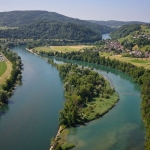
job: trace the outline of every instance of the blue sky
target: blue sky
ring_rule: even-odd
[[[0,0],[1,5],[0,6],[0,12],[6,11],[19,10],[45,10],[53,12],[56,12],[70,17],[77,18],[85,20],[111,20],[132,21],[141,21],[150,22],[150,0],[98,0],[49,0]]]

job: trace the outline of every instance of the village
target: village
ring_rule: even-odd
[[[123,54],[121,55],[129,57],[144,58],[150,58],[150,52],[148,51],[144,51],[146,52],[142,51],[138,50],[139,49],[135,50],[126,48],[122,45],[121,44],[119,41],[115,40],[114,40],[106,39],[108,40],[103,40],[103,47],[101,47],[100,51],[112,53],[114,55]],[[145,35],[145,37],[149,38],[150,40],[150,35],[148,36]]]

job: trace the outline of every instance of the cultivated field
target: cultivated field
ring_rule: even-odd
[[[66,52],[78,51],[82,49],[88,47],[86,48],[91,47],[93,46],[79,45],[81,46],[57,46],[43,47],[38,47],[34,48],[34,50],[41,51],[49,52],[50,51],[57,51],[65,53]]]
[[[123,62],[127,62],[139,67],[143,67],[147,69],[150,69],[150,58],[135,58],[127,57],[123,57],[120,55],[113,55],[111,56],[110,54],[106,53],[102,53],[101,56],[105,56],[108,57],[108,55],[110,59],[115,59]]]

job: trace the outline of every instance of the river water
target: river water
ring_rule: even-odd
[[[50,146],[50,139],[56,135],[58,128],[58,124],[59,110],[63,108],[64,96],[62,83],[59,76],[59,72],[53,67],[44,60],[32,54],[25,50],[25,47],[16,47],[12,49],[20,55],[24,65],[24,69],[22,73],[23,74],[22,85],[17,86],[16,90],[13,96],[9,100],[9,104],[1,108],[0,107],[0,111],[2,114],[0,118],[0,150],[48,150]]]
[[[14,94],[9,100],[9,104],[1,108],[0,109],[1,114],[0,121],[0,150],[48,150],[51,138],[56,135],[58,128],[58,124],[59,110],[63,108],[64,99],[63,86],[58,71],[44,60],[39,57],[32,54],[25,50],[25,47],[16,47],[12,49],[21,56],[24,65],[22,85],[18,85]],[[76,150],[123,150],[128,149],[142,150],[143,148],[145,132],[141,116],[140,105],[141,101],[140,94],[140,86],[134,83],[131,77],[121,72],[102,66],[92,65],[82,62],[70,61],[73,63],[77,63],[80,65],[92,67],[97,71],[105,76],[115,88],[119,94],[120,100],[117,105],[104,116],[101,118],[91,122],[84,126],[70,129],[70,133],[67,137],[68,141],[74,142],[76,145]],[[61,59],[60,61],[67,61]]]
[[[108,35],[110,34],[102,34],[102,39],[107,40],[105,39],[110,39],[112,38]]]

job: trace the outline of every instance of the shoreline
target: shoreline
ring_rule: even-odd
[[[57,133],[54,139],[53,145],[52,143],[49,150],[54,150],[56,144],[56,140],[57,141],[59,136],[61,132],[62,131],[63,131],[62,127],[60,125]]]

